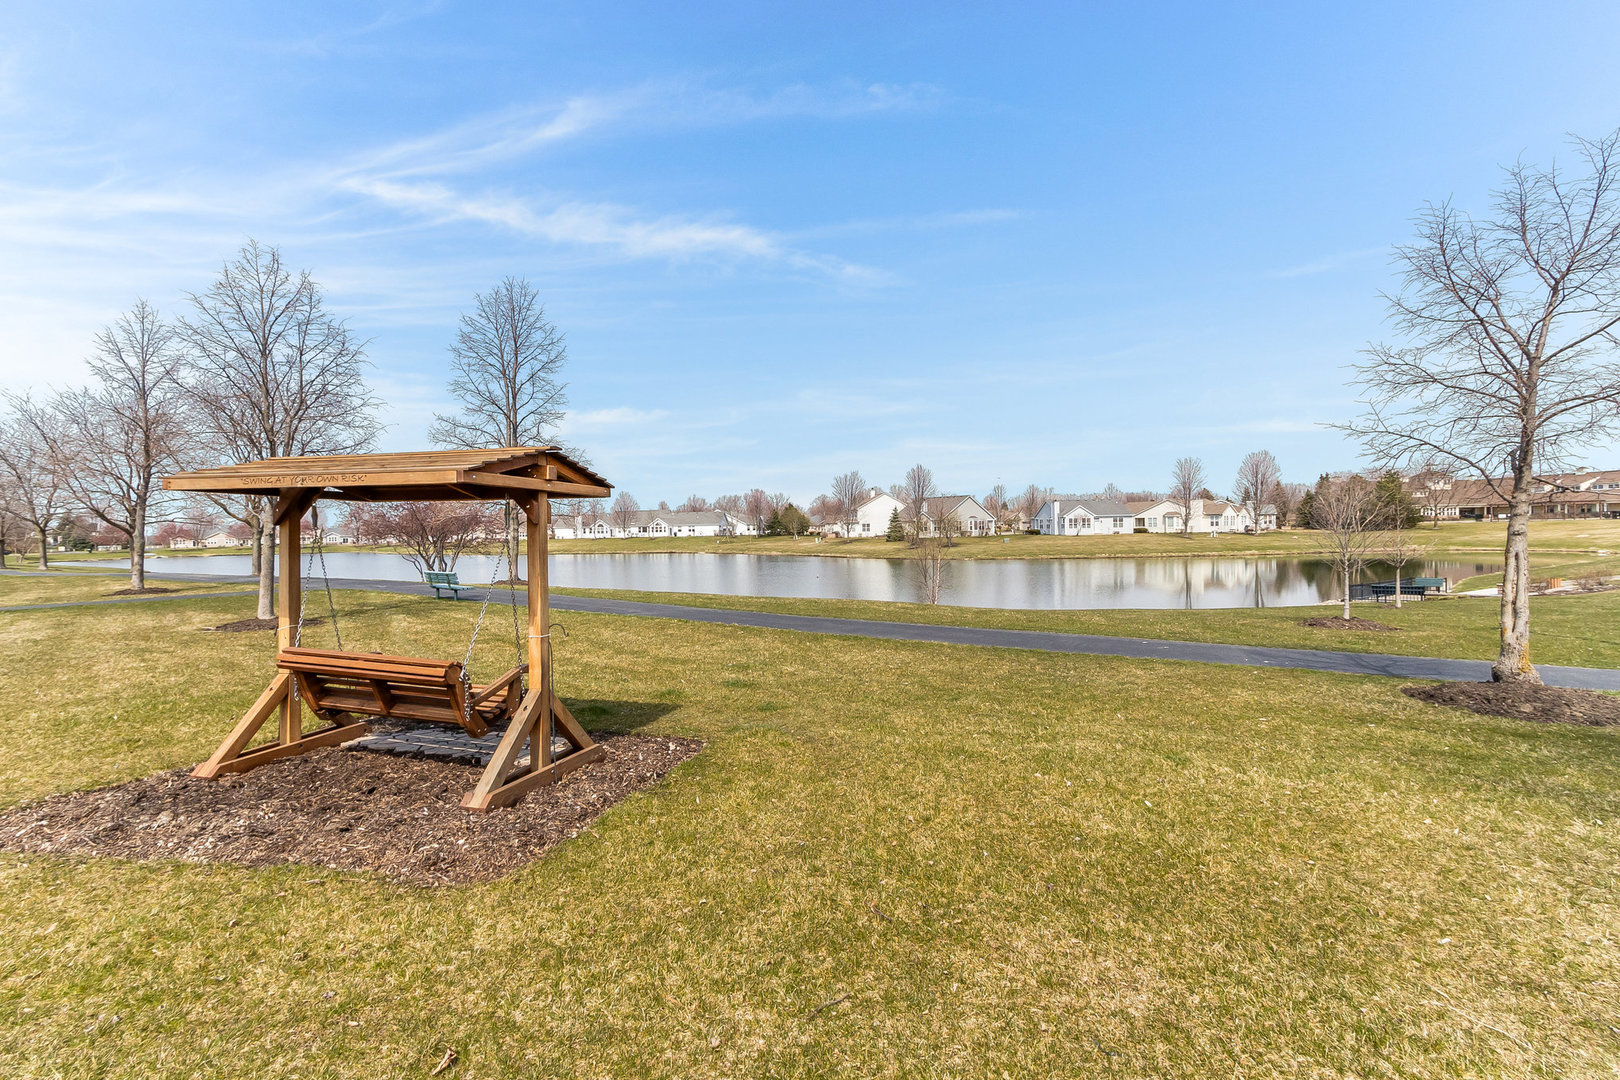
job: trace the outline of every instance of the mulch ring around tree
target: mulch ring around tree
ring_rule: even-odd
[[[1393,631],[1398,632],[1401,628],[1354,616],[1348,619],[1338,616],[1320,616],[1300,620],[1300,625],[1308,627],[1365,631]]]
[[[0,848],[19,852],[250,865],[305,864],[333,869],[376,872],[402,883],[429,886],[490,881],[519,869],[580,832],[607,809],[636,790],[645,789],[702,748],[701,741],[668,736],[601,735],[605,759],[580,768],[556,784],[530,792],[514,806],[476,815],[460,809],[460,798],[475,784],[482,769],[467,764],[329,747],[217,780],[201,780],[180,769],[93,791],[62,794],[0,814]]]
[[[217,626],[201,628],[206,631],[231,633],[268,630],[276,630],[279,625],[278,620],[274,618],[263,619],[255,618],[249,618],[226,623]],[[320,618],[309,618],[303,620],[302,626],[307,627],[319,625],[325,620]]]
[[[267,619],[249,618],[226,623],[216,626],[203,628],[209,631],[230,633],[265,630],[276,630],[279,622],[273,618]]]
[[[177,589],[154,586],[148,586],[141,589],[127,588],[119,589],[106,595],[114,597],[151,595],[173,593]]]
[[[1425,702],[1465,709],[1480,714],[1538,721],[1593,726],[1620,726],[1620,698],[1588,690],[1553,687],[1530,683],[1502,682],[1451,682],[1447,683],[1402,686],[1401,693]]]

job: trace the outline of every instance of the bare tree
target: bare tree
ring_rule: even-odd
[[[743,507],[742,514],[747,521],[755,526],[756,534],[762,536],[766,534],[770,520],[777,509],[770,494],[759,488],[753,488],[743,498]]]
[[[843,519],[843,511],[842,504],[830,495],[818,494],[808,505],[806,512],[812,524],[823,528],[830,525],[841,523]]]
[[[945,540],[938,536],[918,536],[914,541],[909,556],[924,602],[938,605],[941,596],[945,561],[944,556]]]
[[[1124,502],[1126,498],[1126,494],[1116,483],[1110,482],[1097,494],[1100,499],[1117,502]]]
[[[456,339],[451,349],[453,375],[448,388],[462,405],[455,415],[436,414],[428,438],[439,446],[458,448],[546,445],[555,442],[555,429],[564,416],[566,385],[558,380],[568,358],[563,335],[548,320],[537,293],[526,279],[508,277],[485,293],[475,295],[473,312],[462,314]],[[516,552],[521,522],[509,501],[504,509],[508,548]]]
[[[1273,502],[1272,497],[1280,480],[1280,470],[1274,457],[1268,450],[1252,451],[1244,457],[1239,466],[1234,490],[1236,502],[1248,509],[1255,531],[1260,532],[1262,508],[1269,502]]]
[[[901,484],[901,493],[898,497],[903,506],[903,517],[913,539],[921,537],[925,531],[927,501],[937,496],[939,492],[931,470],[919,463],[908,469]]]
[[[1278,482],[1273,488],[1270,500],[1276,508],[1278,527],[1283,528],[1291,524],[1300,525],[1295,519],[1301,500],[1309,488],[1302,483],[1288,482]]]
[[[325,312],[321,290],[306,270],[295,274],[284,266],[278,249],[249,241],[205,293],[187,295],[194,311],[178,327],[187,356],[185,380],[203,453],[242,462],[272,457],[354,453],[369,449],[381,427],[374,415],[379,402],[364,383],[364,343],[354,338],[344,323]],[[259,573],[258,616],[273,619],[274,506],[266,499],[260,514],[262,552]]]
[[[1201,498],[1206,484],[1206,477],[1202,460],[1196,457],[1184,456],[1176,460],[1172,473],[1172,484],[1168,499],[1182,509],[1182,531],[1184,535],[1190,534],[1194,502]]]
[[[832,478],[831,498],[837,505],[846,538],[854,532],[856,510],[866,501],[869,489],[865,480],[858,470],[852,470]]]
[[[1004,484],[999,483],[984,497],[983,506],[990,512],[995,531],[999,532],[1005,523],[1008,512],[1008,497],[1007,490]]]
[[[1500,650],[1492,668],[1492,679],[1540,682],[1529,655],[1529,537],[1533,480],[1538,469],[1557,468],[1581,447],[1603,442],[1620,430],[1620,335],[1620,137],[1620,130],[1601,139],[1575,141],[1585,174],[1573,177],[1520,162],[1508,169],[1489,218],[1476,220],[1445,202],[1420,213],[1417,240],[1395,250],[1403,271],[1401,294],[1386,298],[1403,344],[1371,346],[1357,376],[1367,395],[1365,415],[1344,428],[1362,438],[1376,463],[1400,468],[1442,459],[1479,476],[1509,507],[1500,608]]]
[[[350,509],[349,523],[357,538],[372,543],[399,545],[401,554],[419,573],[454,570],[459,557],[470,548],[487,540],[499,530],[500,518],[489,504],[480,502],[441,502],[436,501],[386,504],[358,504]]]
[[[1016,509],[1021,522],[1026,523],[1033,522],[1040,509],[1051,496],[1051,490],[1032,483],[1023,491],[1019,497]]]
[[[50,531],[64,514],[66,499],[64,485],[51,451],[51,439],[42,434],[55,423],[55,415],[24,396],[6,395],[6,401],[11,414],[0,428],[0,470],[4,475],[11,510],[16,519],[30,528],[37,538],[39,568],[49,569]]]
[[[692,494],[676,508],[678,512],[690,513],[695,512],[704,512],[711,509],[707,499],[700,495]]]
[[[639,509],[639,505],[633,495],[626,491],[621,491],[615,497],[608,512],[611,526],[627,536],[635,522]]]
[[[713,509],[735,517],[739,517],[745,512],[745,500],[743,496],[736,494],[727,494],[716,498],[713,503]]]
[[[130,589],[144,590],[147,520],[160,476],[180,461],[188,430],[180,376],[181,356],[174,346],[174,333],[150,304],[140,299],[132,309],[96,335],[96,356],[88,363],[96,385],[57,394],[50,405],[55,421],[38,432],[49,444],[65,486],[77,504],[127,540],[130,552]]]
[[[1375,486],[1364,477],[1356,474],[1347,474],[1335,477],[1324,477],[1314,490],[1312,501],[1312,523],[1319,552],[1332,566],[1336,582],[1341,586],[1342,618],[1350,619],[1350,589],[1352,578],[1373,558],[1385,551],[1385,543],[1379,527],[1384,518],[1384,509],[1377,497]]]
[[[1402,574],[1405,566],[1425,558],[1433,543],[1415,540],[1404,506],[1383,507],[1385,528],[1384,543],[1379,556],[1380,560],[1391,565],[1395,572],[1395,587],[1394,602],[1397,609],[1403,607]]]

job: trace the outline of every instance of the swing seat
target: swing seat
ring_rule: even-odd
[[[471,687],[470,709],[461,662],[291,647],[277,653],[277,667],[293,676],[302,699],[320,716],[332,721],[342,714],[358,714],[387,719],[455,724],[476,738],[487,734],[491,726],[507,723],[515,713],[522,697],[522,679],[528,665],[519,665],[488,685]]]

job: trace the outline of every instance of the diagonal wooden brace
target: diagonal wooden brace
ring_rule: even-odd
[[[515,803],[531,789],[551,784],[579,767],[602,759],[606,751],[593,741],[562,704],[547,688],[537,687],[527,694],[475,787],[464,796],[461,803],[463,809],[480,812]],[[551,733],[558,726],[575,750],[553,762],[550,753]],[[530,765],[519,772],[515,768],[525,743],[530,744]]]
[[[306,734],[300,731],[296,720],[301,704],[291,695],[292,675],[280,671],[208,760],[192,771],[194,777],[212,779],[223,773],[240,772],[277,759],[302,753],[322,746],[335,745],[368,733],[371,727],[367,723],[334,721],[330,727]],[[280,738],[277,742],[247,750],[248,744],[271,716],[281,714]]]

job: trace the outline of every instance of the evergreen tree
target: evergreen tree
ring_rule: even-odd
[[[1422,513],[1403,483],[1399,474],[1392,470],[1384,473],[1376,483],[1375,494],[1384,510],[1381,523],[1386,527],[1393,527],[1398,523],[1400,528],[1414,528],[1421,522]]]
[[[900,517],[898,507],[890,513],[892,514],[885,535],[885,541],[903,541],[906,537],[903,523]]]

